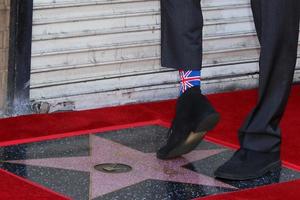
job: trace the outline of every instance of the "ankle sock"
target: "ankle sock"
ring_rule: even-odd
[[[201,71],[199,70],[179,70],[180,82],[180,95],[182,94],[188,89],[195,86],[199,86],[200,89],[201,83]]]

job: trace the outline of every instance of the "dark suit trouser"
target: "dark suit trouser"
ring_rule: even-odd
[[[280,151],[281,136],[279,124],[285,109],[293,80],[295,66],[296,64],[299,30],[300,0],[251,0],[252,9],[257,33],[261,45],[261,49],[259,63],[260,68],[259,87],[259,98],[257,104],[245,121],[239,131],[239,137],[241,146],[247,149],[266,152],[276,151]],[[162,20],[162,56],[161,63],[163,67],[187,69],[201,69],[202,63],[202,36],[203,20],[201,8],[199,0],[161,0]]]

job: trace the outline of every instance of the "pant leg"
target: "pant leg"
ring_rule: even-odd
[[[294,71],[296,63],[298,42],[299,28],[300,0],[251,0],[255,23],[259,39],[261,46],[261,50],[259,63],[260,67],[259,90],[259,101],[242,126],[239,132],[239,137],[241,146],[247,149],[266,152],[272,152],[279,151],[281,140],[279,124],[285,109],[293,80]]]
[[[161,46],[161,65],[164,67],[172,68],[189,70],[194,69],[201,69],[202,63],[202,36],[203,20],[200,2],[200,0],[161,0]]]

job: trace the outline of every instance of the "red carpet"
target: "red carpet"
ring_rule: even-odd
[[[0,169],[0,199],[7,200],[68,200],[68,198],[64,197],[45,188],[32,183],[20,178],[17,176]]]
[[[33,115],[10,118],[0,120],[0,144],[1,146],[47,139],[67,136],[122,128],[148,124],[169,124],[174,114],[174,110],[175,100],[124,106],[83,111],[62,113],[58,113],[47,115]],[[255,104],[256,100],[256,90],[243,91],[210,95],[209,97],[219,112],[221,112],[222,118],[221,122],[215,130],[208,135],[207,139],[233,147],[237,147],[237,131],[240,125],[247,114]],[[288,166],[298,169],[300,169],[300,141],[300,137],[298,133],[300,129],[300,118],[297,116],[300,112],[300,86],[294,86],[282,124],[283,139],[282,148],[282,158]]]
[[[84,111],[52,114],[48,115],[33,115],[4,119],[0,119],[0,144],[1,146],[41,140],[103,131],[130,127],[139,125],[156,124],[168,125],[174,114],[174,110],[175,100],[158,102],[99,109]],[[255,104],[256,100],[256,90],[250,90],[244,91],[227,93],[210,95],[209,97],[222,116],[222,120],[216,129],[207,136],[207,139],[231,147],[238,147],[237,136],[237,130],[247,114]],[[300,109],[300,86],[294,86],[285,116],[282,125],[283,134],[282,153],[282,158],[286,166],[300,170],[300,136],[298,133],[300,129],[300,119],[298,116]],[[295,195],[300,191],[298,188],[299,182],[291,182],[290,191],[294,190]],[[235,196],[239,199],[249,199],[242,197],[245,193],[247,197],[247,192],[240,192],[241,197]],[[277,187],[283,185],[282,190],[286,191],[285,189],[290,187],[280,184]],[[272,193],[272,189],[263,191]],[[229,195],[228,199],[232,199]]]

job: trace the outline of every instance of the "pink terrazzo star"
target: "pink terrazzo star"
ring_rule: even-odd
[[[94,135],[90,135],[90,156],[80,157],[70,157],[54,158],[36,159],[24,160],[8,161],[12,163],[57,168],[75,170],[79,171],[90,172],[90,198],[95,198],[108,193],[116,191],[120,189],[143,181],[149,179],[153,179],[177,182],[203,185],[220,187],[233,188],[233,187],[209,177],[184,168],[182,166],[194,161],[200,160],[225,151],[225,149],[208,150],[197,150],[177,159],[166,161],[158,160],[154,153],[144,153],[106,139]],[[101,163],[121,163],[132,166],[133,170],[127,173],[115,174],[109,174],[98,171],[94,169],[94,166]]]

